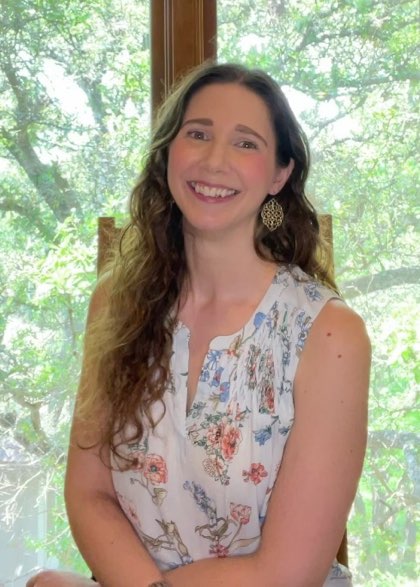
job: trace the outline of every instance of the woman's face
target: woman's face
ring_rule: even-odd
[[[290,174],[291,169],[278,167],[275,160],[276,142],[268,110],[262,99],[247,88],[235,83],[216,83],[200,89],[192,98],[187,108],[181,128],[169,147],[168,172],[168,182],[171,193],[184,217],[184,229],[195,234],[232,232],[239,229],[243,235],[253,237],[256,217],[267,194],[275,194],[282,188]]]

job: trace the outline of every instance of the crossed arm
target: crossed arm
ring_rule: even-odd
[[[163,574],[157,567],[120,508],[113,489],[110,471],[102,462],[95,449],[82,450],[76,446],[84,432],[76,420],[73,427],[66,484],[66,501],[73,534],[80,550],[102,587],[147,587],[156,582],[165,581],[172,587],[225,587],[233,585],[275,587],[322,587],[340,542],[361,472],[366,442],[368,380],[370,360],[370,346],[362,320],[341,302],[332,301],[327,304],[313,324],[300,361],[294,387],[295,409],[295,422],[286,446],[281,468],[271,497],[259,549],[255,554],[221,559],[205,559]],[[41,587],[59,583],[33,582],[28,587]],[[81,587],[84,583],[63,583],[62,587],[73,585]]]

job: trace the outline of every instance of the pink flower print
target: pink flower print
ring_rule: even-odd
[[[242,439],[242,435],[240,430],[234,426],[229,424],[224,427],[223,431],[223,435],[221,441],[221,448],[223,456],[226,460],[231,460],[238,451],[239,445]]]
[[[232,356],[239,357],[239,352],[242,342],[242,336],[238,335],[232,342],[227,351],[228,356]]]
[[[249,408],[246,407],[245,409],[241,411],[240,408],[239,404],[238,402],[236,408],[235,421],[240,422],[242,422],[250,412]]]
[[[226,411],[227,416],[229,417],[231,421],[233,420],[237,422],[242,422],[250,411],[247,407],[243,410],[241,410],[241,405],[237,402],[231,401],[228,405]]]
[[[138,451],[132,455],[132,462],[130,466],[130,468],[139,472],[143,470],[146,458],[144,452],[140,452]]]
[[[212,554],[215,555],[219,558],[224,558],[228,556],[229,552],[229,548],[220,544],[212,544],[209,551],[211,555]]]
[[[244,481],[248,482],[250,481],[256,485],[260,483],[264,477],[269,476],[264,466],[260,463],[252,463],[249,471],[243,470],[242,474],[244,478]]]
[[[241,505],[239,504],[235,504],[231,502],[230,505],[230,513],[231,517],[241,525],[248,524],[249,520],[250,520],[250,516],[252,509],[250,506]]]
[[[274,410],[274,389],[272,385],[270,385],[266,387],[265,392],[265,404],[267,409],[271,414]]]
[[[167,470],[165,462],[161,456],[153,454],[147,455],[143,472],[145,478],[147,479],[154,485],[167,482]]]
[[[211,424],[213,425],[210,425],[207,431],[207,439],[208,443],[212,446],[216,446],[220,443],[220,439],[222,434],[222,428],[221,426],[216,424]]]

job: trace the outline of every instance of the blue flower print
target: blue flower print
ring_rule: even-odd
[[[284,379],[281,383],[280,388],[280,395],[281,395],[285,393],[291,393],[292,391],[292,382],[289,380]]]
[[[285,348],[282,354],[282,365],[285,366],[289,365],[291,356],[290,348]]]
[[[221,375],[224,369],[223,367],[218,367],[214,373],[212,380],[210,384],[211,387],[218,387],[220,383],[221,377]]]
[[[221,384],[220,388],[221,394],[220,392],[219,398],[220,402],[227,402],[229,398],[230,394],[230,383],[227,381]]]
[[[255,441],[261,446],[263,446],[267,441],[271,439],[272,435],[272,431],[271,426],[268,426],[264,428],[257,431],[253,432]]]
[[[270,338],[274,336],[276,331],[279,320],[280,313],[278,307],[278,302],[276,301],[267,315],[266,323],[268,331],[268,335]]]
[[[211,524],[216,521],[216,506],[214,500],[208,497],[205,491],[201,485],[192,481],[186,481],[183,485],[184,489],[190,492],[199,509],[204,513],[205,513]]]
[[[305,293],[310,301],[316,301],[322,299],[321,293],[320,293],[318,284],[314,283],[315,282],[310,282],[304,286],[304,289]]]
[[[201,381],[199,382],[207,382],[210,378],[210,371],[207,369],[203,368],[203,369],[200,374],[199,380]]]
[[[261,312],[257,312],[255,316],[254,317],[253,324],[256,330],[257,329],[261,326],[261,325],[266,317],[266,314],[265,314]]]
[[[207,357],[207,362],[205,365],[206,368],[210,370],[217,368],[217,364],[223,353],[219,350],[214,350],[210,349],[207,354],[206,359]]]
[[[284,266],[283,267],[279,267],[279,269],[276,274],[273,280],[273,284],[282,284],[285,286],[287,286],[289,282],[290,277],[288,272],[288,268]]]
[[[299,329],[296,347],[297,352],[298,356],[303,349],[306,340],[308,336],[309,330],[312,323],[310,317],[306,315],[305,311],[301,311],[298,315],[296,319],[296,324]]]

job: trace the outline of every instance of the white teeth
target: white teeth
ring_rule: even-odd
[[[238,192],[232,189],[211,187],[205,185],[194,182],[190,182],[191,187],[192,186],[196,193],[198,193],[208,197],[218,198],[222,198],[228,196],[233,195]]]

